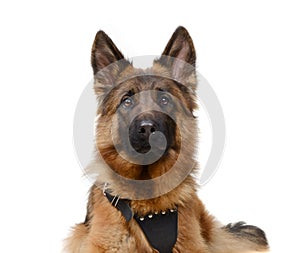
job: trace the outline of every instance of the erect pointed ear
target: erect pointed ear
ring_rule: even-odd
[[[195,50],[192,39],[189,34],[187,30],[183,27],[179,26],[175,31],[172,36],[167,45],[162,55],[173,57],[186,62],[194,66],[195,66],[196,57]]]
[[[178,79],[186,78],[191,72],[195,72],[196,58],[195,48],[194,47],[193,42],[187,30],[183,26],[179,26],[173,34],[161,56],[158,62],[165,66],[169,69],[171,73],[173,78]]]
[[[125,58],[124,57],[123,55],[104,31],[99,31],[96,35],[94,42],[92,47],[91,62],[93,69],[94,74],[95,76],[97,72],[113,63],[121,60]]]

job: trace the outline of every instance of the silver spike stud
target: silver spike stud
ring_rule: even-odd
[[[149,214],[148,217],[149,218],[151,219],[153,216],[153,214]]]
[[[140,219],[139,217],[140,221],[144,221],[144,217],[140,217]]]
[[[164,214],[162,215],[166,214],[166,211],[162,211],[161,214]]]

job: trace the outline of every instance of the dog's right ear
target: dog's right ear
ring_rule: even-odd
[[[110,65],[111,64],[124,59],[123,55],[104,31],[98,31],[98,33],[96,34],[94,42],[92,47],[91,62],[94,74],[94,75],[104,68]],[[123,62],[128,62],[124,60]]]

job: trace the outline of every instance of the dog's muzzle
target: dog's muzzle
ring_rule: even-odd
[[[140,115],[134,119],[129,128],[129,135],[130,143],[137,152],[145,154],[151,150],[153,151],[157,150],[161,151],[163,149],[167,150],[170,147],[173,137],[175,131],[171,129],[172,127],[168,123],[171,119],[170,117],[160,112],[154,112],[150,114],[144,114]],[[164,137],[163,139],[162,134]]]

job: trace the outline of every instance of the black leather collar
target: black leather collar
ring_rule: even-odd
[[[149,242],[152,247],[157,250],[161,253],[171,253],[174,246],[177,240],[178,230],[178,213],[177,209],[172,209],[165,211],[160,212],[150,213],[143,217],[138,216],[133,214],[132,210],[129,204],[129,200],[122,199],[118,196],[114,196],[110,194],[104,190],[103,192],[106,197],[112,205],[118,209],[122,214],[126,221],[129,222],[134,216],[134,218],[141,228]]]
[[[126,221],[129,222],[133,217],[133,213],[131,208],[130,208],[128,200],[122,199],[121,200],[119,196],[113,196],[106,191],[104,191],[104,194],[112,205],[116,207],[122,214]]]
[[[170,210],[161,212],[156,214],[156,213],[153,214],[151,213],[144,217],[139,217],[136,215],[134,215],[135,220],[137,221],[147,238],[152,247],[157,250],[161,253],[171,253],[174,246],[177,240],[178,230],[178,212],[174,208]]]

